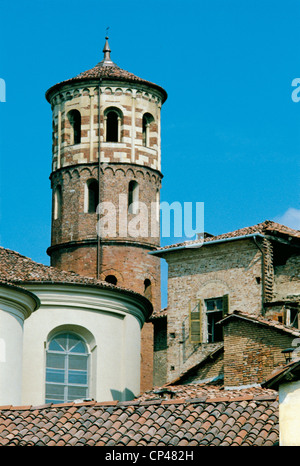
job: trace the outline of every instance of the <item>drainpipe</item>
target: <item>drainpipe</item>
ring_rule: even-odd
[[[102,264],[102,251],[100,235],[100,211],[99,207],[101,200],[101,194],[100,183],[101,175],[100,177],[101,161],[101,147],[100,140],[101,130],[100,126],[101,118],[100,114],[101,96],[101,89],[102,77],[99,81],[98,92],[98,128],[99,126],[98,133],[98,196],[97,223],[99,230],[97,228],[97,279],[100,279]]]

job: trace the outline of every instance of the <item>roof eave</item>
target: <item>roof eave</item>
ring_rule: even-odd
[[[233,241],[247,239],[255,237],[259,237],[264,238],[266,237],[260,233],[254,233],[252,234],[251,234],[240,236],[225,238],[205,242],[205,241],[189,244],[187,241],[187,243],[180,246],[168,247],[165,249],[161,249],[154,251],[149,252],[149,254],[156,255],[158,256],[167,253],[179,250],[192,249],[198,249],[204,246],[209,246],[209,245],[221,243]]]
[[[113,77],[98,77],[100,78],[92,77],[87,78],[85,77],[78,77],[72,78],[68,80],[63,81],[52,86],[46,91],[45,96],[47,101],[51,104],[51,99],[54,94],[60,91],[61,88],[65,86],[71,86],[75,84],[86,83],[90,83],[95,85],[99,85],[101,83],[110,83],[111,81],[115,82],[126,83],[135,85],[140,86],[146,86],[151,88],[155,90],[161,94],[162,98],[162,104],[166,101],[168,96],[167,92],[160,86],[150,82],[141,80],[142,81],[135,81],[120,77],[116,77],[112,76]]]

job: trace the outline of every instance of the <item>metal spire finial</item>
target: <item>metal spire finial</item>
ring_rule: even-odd
[[[104,66],[111,65],[115,64],[112,61],[110,56],[111,50],[109,46],[108,40],[109,38],[107,34],[108,32],[109,27],[107,27],[106,30],[105,44],[103,49],[104,57],[104,58],[101,63]]]

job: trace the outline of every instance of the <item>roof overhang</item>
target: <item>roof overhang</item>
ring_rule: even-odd
[[[154,251],[149,252],[149,254],[161,256],[167,253],[176,251],[181,250],[196,249],[200,249],[201,247],[213,245],[222,243],[226,243],[234,241],[243,240],[257,237],[264,238],[267,236],[258,233],[255,233],[247,235],[225,238],[219,239],[207,241],[208,242],[202,241],[198,241],[194,243],[188,241],[180,245],[176,246],[176,245],[159,249]]]
[[[293,247],[300,248],[300,245],[293,244],[289,241],[278,237],[274,237],[271,235],[267,235],[260,233],[252,233],[246,235],[229,237],[206,241],[186,242],[179,245],[169,246],[162,248],[149,252],[150,254],[162,257],[166,254],[172,252],[181,250],[198,249],[203,248],[201,247],[236,241],[259,238],[282,243]]]

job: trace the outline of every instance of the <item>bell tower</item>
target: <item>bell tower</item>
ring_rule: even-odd
[[[154,309],[160,309],[160,259],[148,253],[159,247],[159,207],[161,180],[161,108],[167,97],[166,91],[159,86],[122,69],[112,61],[110,47],[106,36],[103,59],[94,67],[72,78],[52,86],[46,93],[46,98],[51,105],[53,115],[52,170],[50,177],[53,196],[51,244],[47,251],[51,259],[51,265],[61,270],[72,271],[82,275],[96,278],[146,295],[152,302]]]

